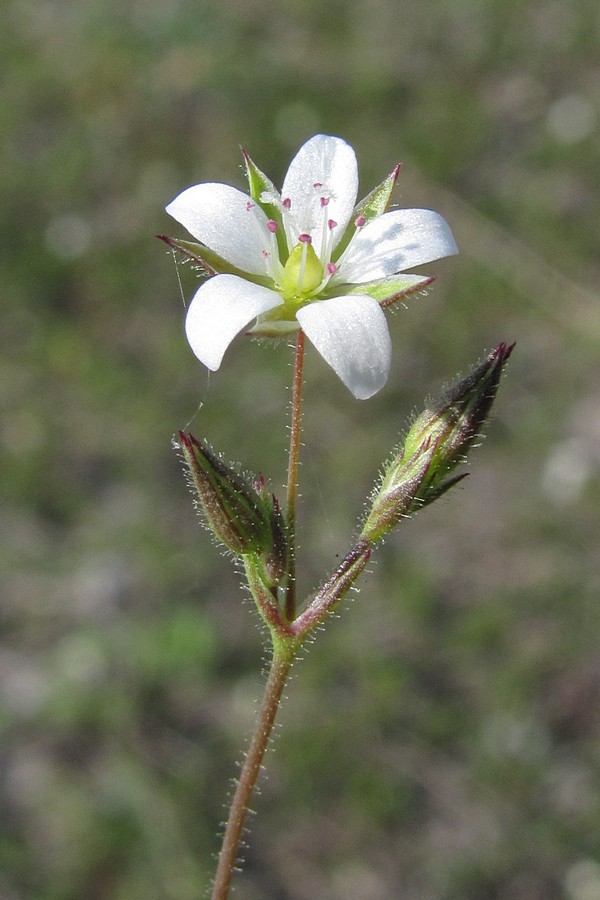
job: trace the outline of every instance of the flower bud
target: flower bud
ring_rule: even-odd
[[[373,544],[399,522],[402,517],[437,499],[466,475],[465,473],[448,478],[449,473],[460,463],[465,461],[467,452],[478,435],[489,413],[498,388],[501,374],[514,346],[502,343],[466,377],[449,388],[437,402],[431,404],[415,421],[409,431],[402,452],[394,456],[386,468],[375,496],[361,536]]]
[[[497,391],[501,374],[514,346],[501,343],[469,375],[446,390],[437,403],[430,405],[414,422],[407,436],[404,451],[404,456],[410,456],[427,440],[435,442],[438,448],[431,466],[435,469],[453,467],[461,461],[487,418]]]
[[[418,496],[426,480],[431,462],[436,448],[426,443],[408,459],[404,461],[404,455],[394,456],[385,469],[379,485],[375,490],[370,511],[360,537],[373,545],[399,523],[402,518],[409,515],[413,510]]]
[[[276,580],[282,576],[287,562],[287,545],[284,526],[277,502],[273,496],[266,492],[263,478],[257,484],[258,490],[232,468],[216,456],[190,434],[179,432],[179,444],[188,473],[189,482],[197,498],[198,507],[203,513],[206,523],[217,539],[236,555],[255,554],[263,556],[268,578]]]

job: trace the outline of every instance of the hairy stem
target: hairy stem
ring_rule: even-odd
[[[326,619],[346,595],[369,561],[371,554],[371,548],[366,540],[359,540],[346,556],[328,581],[324,583],[313,599],[294,621],[291,626],[292,632],[300,641],[304,641],[307,635]]]
[[[285,643],[277,642],[275,646],[264,694],[254,731],[244,762],[231,805],[220,853],[211,896],[212,900],[227,900],[238,856],[238,851],[245,818],[249,808],[249,802],[259,774],[263,758],[269,742],[282,694],[295,654],[295,645],[289,642]]]
[[[284,625],[281,621],[279,629],[273,621],[272,626],[279,634],[277,639],[273,630],[274,644],[273,655],[263,699],[251,740],[231,804],[211,896],[212,900],[227,900],[238,857],[239,846],[251,796],[257,780],[272,731],[282,694],[299,642],[296,637],[282,635]],[[296,342],[292,390],[292,408],[289,455],[287,477],[287,500],[286,519],[289,547],[289,557],[285,595],[285,615],[288,623],[294,621],[296,606],[295,557],[296,506],[298,491],[299,454],[301,442],[304,335],[300,329]]]
[[[285,606],[286,618],[290,622],[294,619],[296,606],[295,557],[296,504],[298,489],[298,477],[299,455],[301,440],[302,406],[303,370],[304,352],[304,333],[300,330],[297,336],[294,366],[292,402],[292,414],[290,430],[290,442],[287,479],[287,500],[286,523],[288,532],[289,550],[288,576],[286,585]]]

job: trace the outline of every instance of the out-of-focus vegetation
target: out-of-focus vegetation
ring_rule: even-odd
[[[346,549],[373,479],[412,409],[501,340],[518,341],[485,446],[474,454],[466,483],[388,539],[356,596],[298,663],[260,797],[238,895],[247,900],[597,900],[600,896],[599,694],[600,307],[598,301],[600,222],[600,10],[588,0],[406,0],[158,2],[154,0],[6,0],[3,9],[0,123],[2,494],[0,898],[8,900],[193,900],[209,883],[228,784],[250,728],[261,683],[262,641],[236,575],[199,528],[170,441],[175,429],[186,426],[250,469],[264,471],[279,491],[285,475],[290,351],[237,340],[219,373],[209,377],[186,346],[177,270],[155,233],[182,234],[162,208],[186,184],[214,179],[243,186],[238,143],[278,182],[298,144],[317,131],[343,135],[357,150],[365,192],[402,159],[398,203],[437,208],[453,226],[462,255],[427,268],[437,285],[393,316],[394,368],[388,386],[371,402],[356,402],[313,353],[308,354],[301,536],[302,589],[313,589]],[[184,266],[179,272],[185,298],[194,291],[195,274]]]

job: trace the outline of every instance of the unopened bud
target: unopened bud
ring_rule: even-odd
[[[361,536],[371,543],[376,542],[404,517],[438,498],[464,477],[466,473],[447,477],[458,464],[465,461],[467,452],[476,438],[481,434],[481,429],[489,413],[497,391],[502,372],[514,346],[502,343],[466,377],[449,388],[437,402],[431,404],[415,421],[409,431],[402,452],[395,455],[387,466],[380,484],[374,495],[372,506]]]
[[[435,451],[435,446],[424,446],[405,461],[403,454],[394,456],[385,469],[379,485],[374,492],[371,508],[360,537],[373,545],[400,522],[403,517],[407,516],[413,511],[416,500],[427,478],[430,465]]]
[[[263,479],[254,487],[234,469],[215,455],[190,434],[179,432],[179,444],[189,476],[189,482],[196,496],[198,505],[208,526],[218,540],[236,555],[242,555],[254,553],[263,557],[265,565],[274,579],[285,568],[287,557],[284,525],[275,498],[265,490]]]
[[[413,424],[407,436],[404,451],[404,457],[410,456],[427,440],[437,445],[431,469],[451,468],[463,460],[468,449],[480,433],[481,428],[488,416],[498,388],[501,374],[514,346],[501,343],[469,375],[446,390],[439,400],[428,407]]]

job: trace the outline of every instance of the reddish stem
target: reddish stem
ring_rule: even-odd
[[[287,502],[286,521],[289,545],[289,556],[288,573],[286,586],[285,607],[286,618],[290,622],[294,619],[296,607],[296,551],[295,542],[296,520],[296,504],[298,492],[298,478],[299,456],[301,441],[303,370],[304,352],[304,332],[300,329],[297,336],[295,355],[292,394],[292,410],[290,442],[287,479]]]
[[[227,900],[238,858],[238,851],[245,819],[249,806],[250,799],[260,771],[263,758],[269,742],[282,694],[294,656],[295,645],[291,642],[286,645],[279,644],[275,648],[262,703],[250,745],[247,752],[231,806],[224,836],[211,896],[212,900]]]

